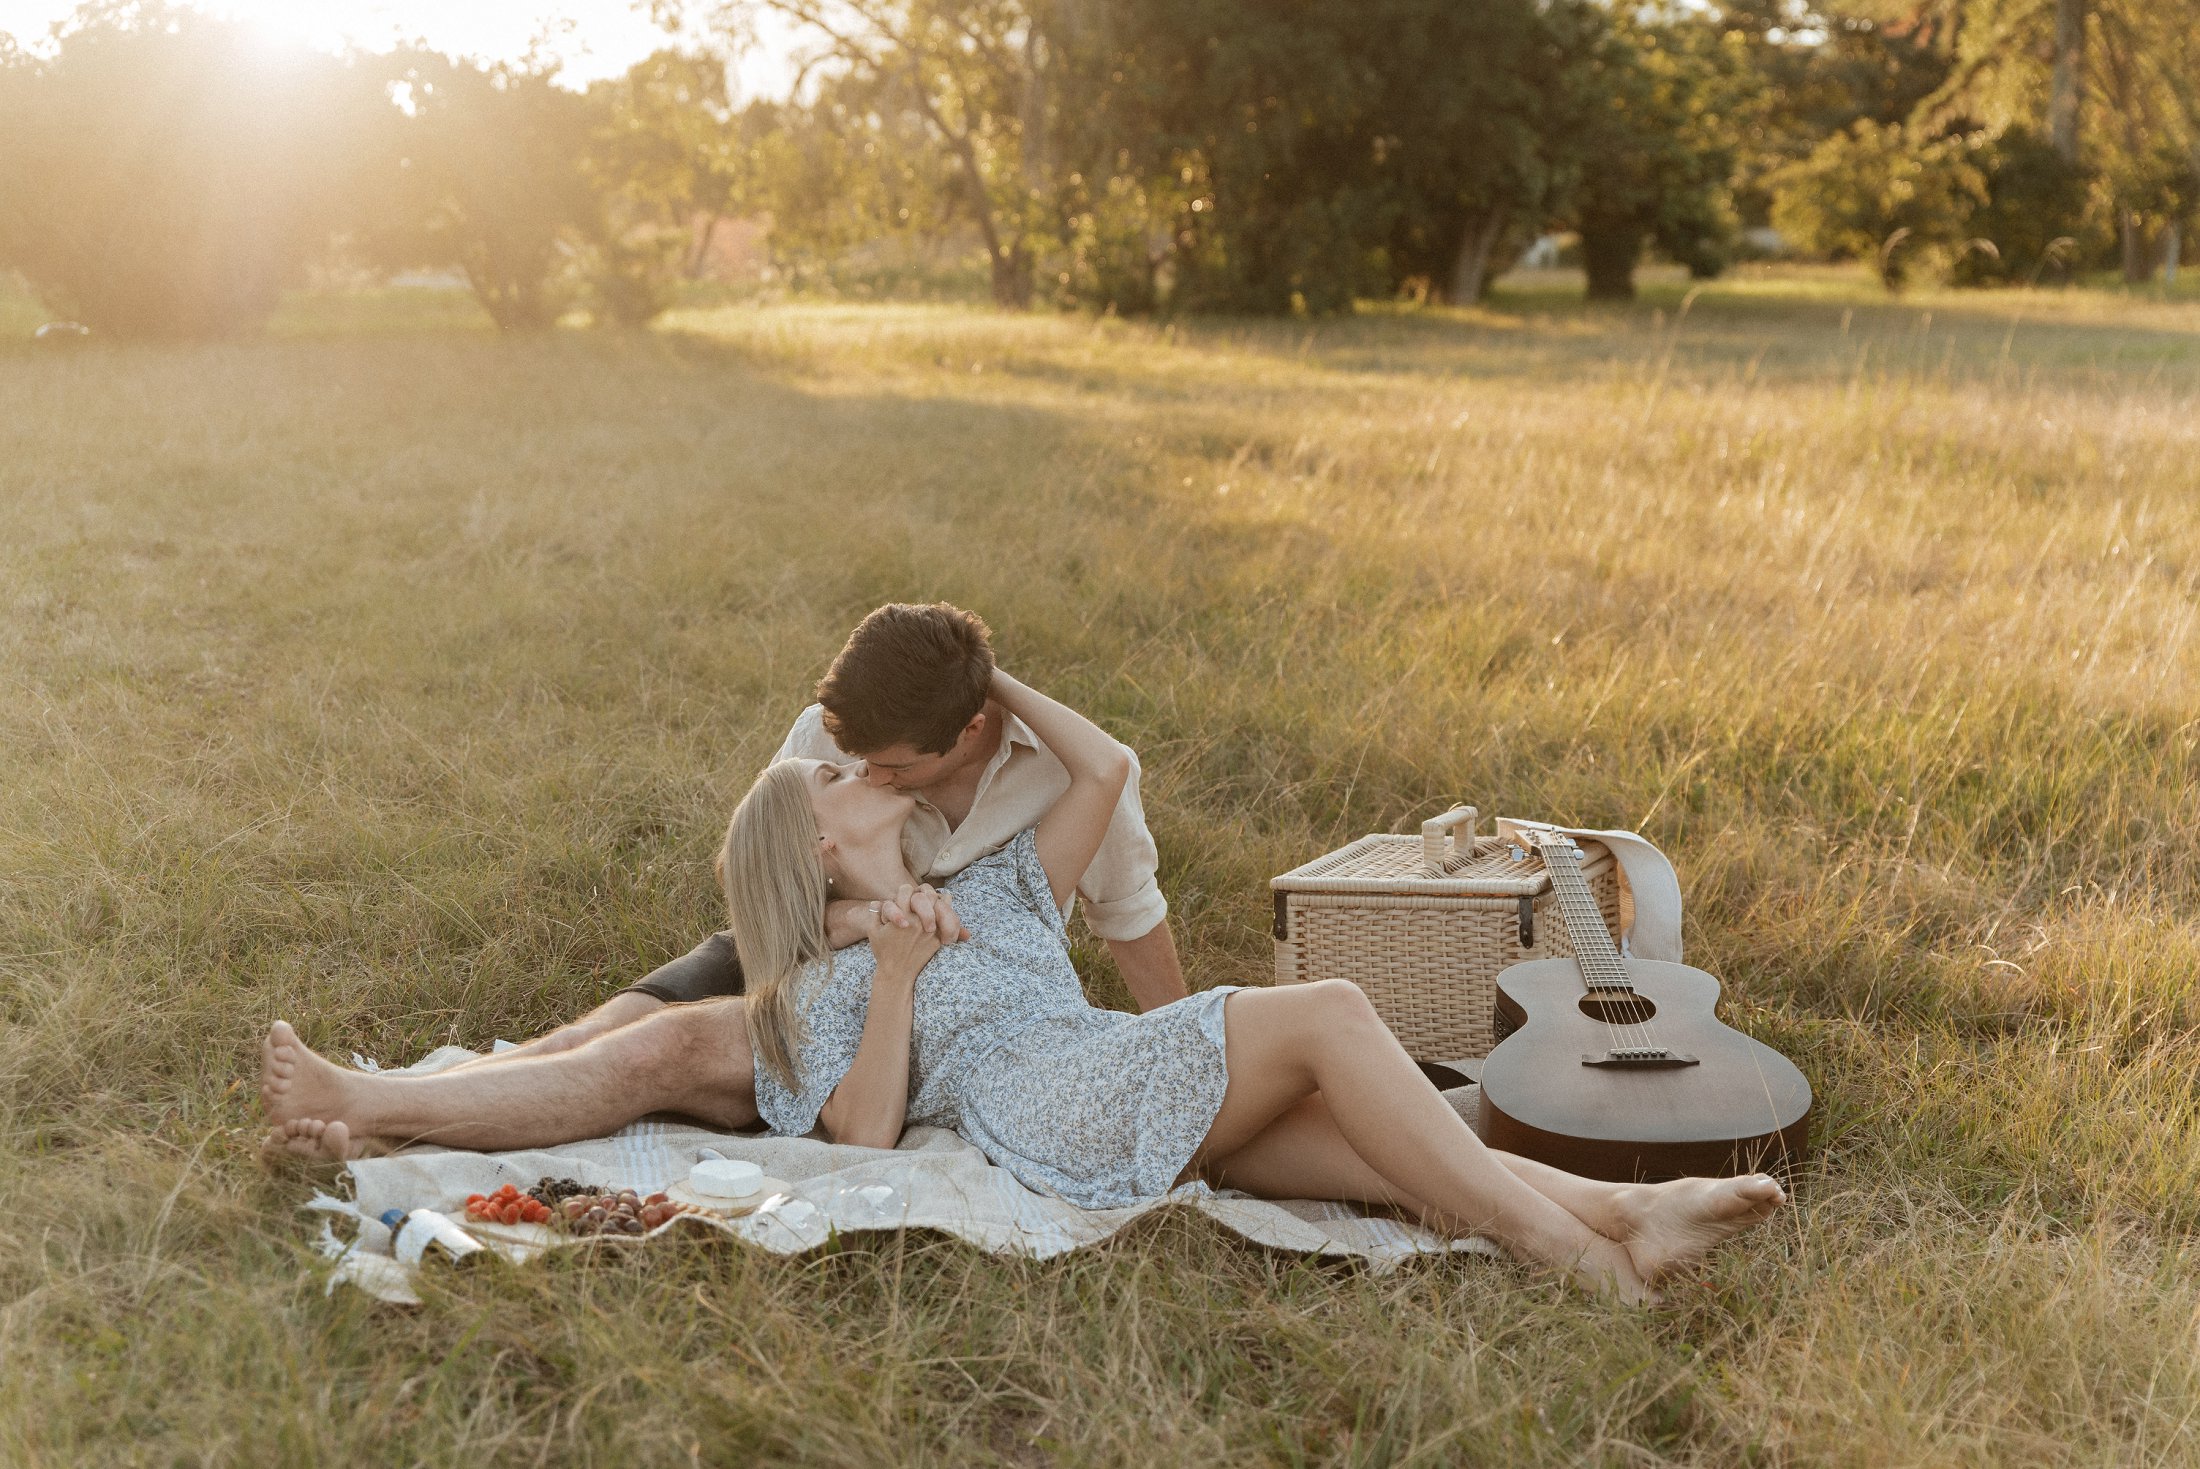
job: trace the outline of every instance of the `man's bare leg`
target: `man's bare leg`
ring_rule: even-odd
[[[274,1129],[269,1148],[302,1153],[318,1122],[318,1145],[327,1156],[346,1156],[364,1140],[425,1141],[469,1149],[508,1150],[601,1136],[654,1111],[677,1111],[727,1129],[755,1121],[753,1070],[742,1000],[728,999],[670,1007],[561,1052],[420,1076],[355,1072],[330,1062],[305,1046],[286,1022],[276,1021],[263,1046],[261,1098]]]
[[[645,992],[629,990],[621,992],[582,1017],[510,1049],[473,1058],[458,1064],[465,1067],[475,1067],[571,1050],[602,1034],[644,1018],[665,1008],[667,1002]]]

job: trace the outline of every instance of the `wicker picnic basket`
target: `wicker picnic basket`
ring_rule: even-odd
[[[1423,1062],[1481,1058],[1502,1038],[1493,1032],[1496,976],[1514,962],[1572,954],[1540,857],[1498,837],[1476,837],[1476,809],[1460,807],[1424,823],[1420,836],[1373,834],[1273,879],[1276,981],[1282,984],[1341,977],[1360,986],[1410,1055]],[[1602,844],[1583,843],[1585,873],[1608,927],[1618,936],[1622,921],[1622,885],[1617,863]]]

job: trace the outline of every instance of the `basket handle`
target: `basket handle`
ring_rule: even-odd
[[[1440,816],[1423,822],[1421,832],[1423,861],[1429,875],[1442,877],[1450,866],[1471,856],[1476,839],[1475,826],[1478,814],[1475,807],[1462,805]]]

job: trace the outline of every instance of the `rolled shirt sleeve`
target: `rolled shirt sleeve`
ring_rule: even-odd
[[[1165,919],[1168,906],[1157,882],[1158,850],[1145,821],[1140,793],[1141,767],[1135,752],[1118,744],[1130,758],[1130,773],[1110,821],[1108,831],[1078,887],[1088,926],[1103,940],[1126,941],[1144,937]]]

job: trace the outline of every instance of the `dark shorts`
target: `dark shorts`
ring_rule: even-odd
[[[687,954],[666,963],[620,993],[643,992],[670,1004],[741,995],[746,987],[730,933],[721,931],[708,937]]]

